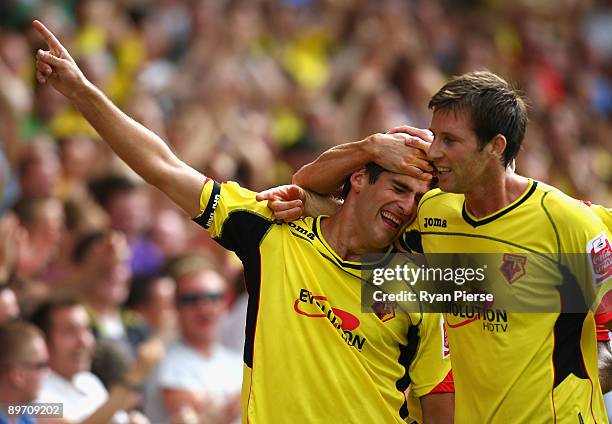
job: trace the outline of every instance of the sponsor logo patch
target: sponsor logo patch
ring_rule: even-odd
[[[328,320],[331,324],[338,332],[345,343],[361,352],[367,340],[363,334],[356,331],[361,324],[359,319],[354,315],[346,311],[331,306],[326,296],[319,295],[315,295],[306,289],[301,289],[296,300],[294,302],[293,309],[298,314],[310,318],[322,318]]]
[[[606,280],[612,276],[612,247],[610,241],[605,233],[603,231],[587,243],[587,252],[589,256],[593,275],[593,281],[595,286],[599,286]]]

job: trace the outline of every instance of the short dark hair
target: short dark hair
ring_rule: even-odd
[[[99,241],[104,239],[109,234],[105,231],[99,230],[84,235],[77,241],[72,253],[72,259],[76,265],[82,264],[94,245]]]
[[[30,228],[35,225],[40,218],[39,215],[41,209],[51,202],[59,202],[59,200],[50,196],[42,196],[44,197],[26,198],[21,199],[14,205],[13,209],[22,224],[26,227]]]
[[[125,303],[126,307],[133,309],[146,304],[151,300],[151,290],[164,278],[171,278],[170,276],[162,272],[151,275],[133,277],[130,286],[130,292],[128,298]]]
[[[76,299],[71,297],[65,297],[63,298],[51,299],[47,300],[40,304],[30,318],[30,321],[38,327],[44,334],[46,338],[48,338],[51,330],[52,320],[52,316],[55,311],[83,305]]]
[[[6,323],[0,326],[0,356],[0,369],[14,364],[22,358],[26,353],[31,342],[38,337],[44,338],[41,331],[34,325],[26,321],[19,320]]]
[[[104,176],[91,181],[88,186],[89,190],[95,199],[103,208],[107,208],[109,203],[114,196],[122,194],[131,193],[138,189],[138,185],[127,177],[120,175],[111,175],[107,176]]]
[[[370,162],[365,165],[365,170],[369,177],[369,184],[374,184],[382,173],[387,170],[382,167],[374,162]],[[345,181],[343,186],[338,196],[341,199],[346,199],[351,189],[350,175]]]
[[[477,71],[468,73],[454,78],[442,87],[430,100],[428,107],[434,111],[445,110],[456,112],[465,110],[469,113],[473,128],[477,138],[479,148],[483,149],[496,135],[501,134],[506,138],[507,142],[502,161],[504,166],[508,166],[517,155],[520,149],[524,137],[528,119],[526,103],[519,93],[510,84],[500,77],[488,71]]]

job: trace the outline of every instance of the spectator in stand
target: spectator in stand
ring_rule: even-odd
[[[20,184],[22,191],[22,196],[26,198],[31,198],[49,196],[54,195],[60,176],[60,164],[57,147],[51,138],[44,136],[39,136],[36,141],[31,143],[24,149],[19,167]]]
[[[107,398],[106,390],[98,378],[89,371],[91,366],[91,359],[95,343],[93,335],[88,325],[88,317],[85,308],[75,300],[67,299],[56,301],[47,301],[40,306],[32,317],[32,321],[43,331],[49,353],[49,365],[50,369],[43,379],[42,387],[38,397],[39,402],[60,402],[64,404],[63,414],[66,419],[73,421],[80,420],[88,416],[100,406]]]
[[[205,268],[190,272],[177,278],[176,298],[181,340],[170,347],[158,370],[156,375],[147,388],[145,406],[145,414],[154,422],[165,422],[187,410],[192,410],[199,414],[206,413],[214,423],[229,423],[239,419],[240,413],[240,394],[242,379],[242,368],[241,357],[220,345],[218,341],[218,331],[219,323],[226,309],[227,282],[215,271]]]
[[[110,396],[100,380],[90,372],[92,356],[95,340],[89,327],[87,313],[83,305],[72,299],[60,299],[44,302],[31,319],[44,333],[49,354],[49,371],[44,377],[37,401],[45,403],[60,403],[64,404],[62,422],[72,423],[77,422],[100,422],[127,423],[130,419],[121,408],[130,408],[139,399],[137,387],[141,385],[152,365],[156,364],[157,358],[139,357],[138,367],[144,367],[144,372],[135,373],[133,369],[119,384],[112,388]]]
[[[166,340],[172,339],[176,333],[176,313],[174,300],[175,292],[175,282],[170,276],[163,274],[159,274],[150,277],[138,278],[133,279],[131,286],[130,294],[126,303],[126,307],[133,311],[146,322],[150,330],[155,334]]]
[[[19,307],[16,296],[13,290],[6,284],[2,284],[0,287],[0,325],[16,319],[19,317]]]
[[[110,219],[110,225],[113,230],[121,232],[125,235],[132,254],[129,263],[133,274],[139,276],[151,275],[159,271],[163,265],[163,259],[160,252],[144,233],[149,226],[151,221],[150,208],[147,192],[141,187],[124,176],[109,176],[94,180],[90,184],[90,188],[95,198],[106,211]]]
[[[79,278],[83,282],[82,293],[84,303],[90,316],[90,322],[97,340],[110,340],[132,358],[138,345],[148,338],[148,331],[145,324],[132,313],[122,307],[128,296],[131,273],[128,264],[130,252],[122,233],[112,232],[97,232],[86,236],[77,244],[74,254],[74,259],[78,266]]]
[[[38,279],[45,279],[48,266],[56,257],[64,231],[64,211],[62,203],[56,198],[49,196],[44,197],[25,198],[18,202],[14,209],[26,233],[24,248],[20,253],[19,269],[22,275]]]
[[[48,366],[48,354],[43,335],[38,328],[28,322],[18,321],[5,324],[0,327],[0,424],[32,424],[38,422],[27,415],[17,416],[9,413],[8,409],[9,405],[24,405],[33,401],[37,398],[44,372]]]
[[[15,292],[10,285],[14,277],[16,269],[16,250],[14,246],[16,242],[17,235],[19,228],[18,222],[15,216],[11,214],[0,217],[0,326],[19,317],[20,311]]]

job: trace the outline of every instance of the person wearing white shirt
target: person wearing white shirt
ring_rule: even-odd
[[[207,422],[222,423],[236,422],[240,416],[240,393],[242,381],[242,361],[240,355],[225,348],[218,342],[218,332],[220,320],[227,309],[226,293],[227,283],[216,271],[204,269],[191,272],[177,278],[176,299],[179,326],[182,340],[171,346],[154,377],[147,385],[145,396],[145,414],[153,422],[172,422],[186,409],[194,411],[197,415],[208,414]]]
[[[84,306],[71,298],[44,302],[33,315],[32,320],[43,332],[49,353],[49,369],[43,378],[37,401],[44,403],[63,403],[63,413],[62,422],[85,422],[106,404],[106,410],[116,424],[131,421],[125,411],[114,412],[120,407],[116,401],[107,402],[110,395],[98,377],[90,372],[91,363],[95,340],[88,324],[88,316]],[[129,386],[122,389],[124,399],[135,395]],[[130,405],[129,398],[120,404]],[[122,397],[120,393],[115,393],[116,398]]]

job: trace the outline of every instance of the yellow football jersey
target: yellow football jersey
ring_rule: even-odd
[[[612,208],[607,208],[601,205],[592,204],[589,202],[583,202],[583,203],[587,204],[598,216],[606,226],[610,229],[612,228]]]
[[[254,193],[231,183],[220,184],[208,179],[202,191],[200,202],[202,213],[194,220],[210,231],[212,237],[225,248],[235,251],[242,261],[249,298],[247,314],[242,399],[243,423],[401,423],[410,415],[404,393],[409,386],[416,397],[428,394],[444,381],[450,370],[450,361],[441,327],[441,314],[404,314],[392,308],[382,308],[372,305],[369,312],[361,312],[361,269],[378,265],[343,261],[326,242],[321,233],[320,224],[322,218],[307,218],[287,224],[274,221],[265,202],[256,202]],[[391,247],[383,261],[394,252]]]
[[[558,313],[568,304],[579,299],[593,309],[612,284],[612,255],[609,232],[591,209],[554,188],[531,180],[528,189],[519,199],[491,216],[476,219],[465,209],[464,196],[435,190],[428,192],[420,202],[416,226],[420,233],[407,232],[402,244],[418,250],[419,246],[426,253],[491,254],[488,260],[498,261],[487,269],[501,285],[500,293],[529,297],[535,289],[553,294],[547,298],[557,306],[557,312],[537,313],[520,312],[496,308],[495,302],[486,309],[475,310],[458,303],[451,303],[445,315],[456,387],[456,423],[578,423],[607,422],[598,376],[595,325],[592,312],[586,307],[579,313]],[[584,258],[589,266],[581,266],[576,257]],[[541,267],[541,256],[550,262],[549,266]]]

